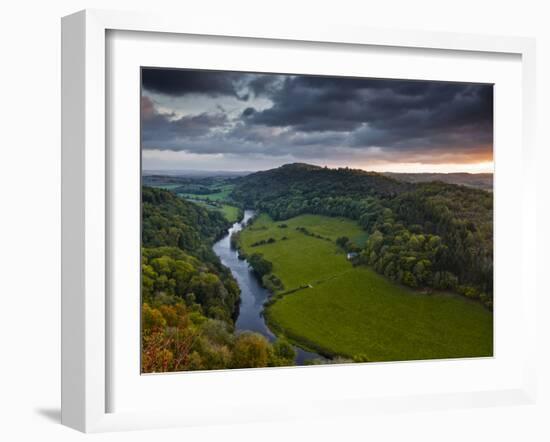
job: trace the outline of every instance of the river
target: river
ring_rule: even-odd
[[[266,337],[271,343],[277,338],[269,329],[266,324],[262,315],[263,305],[271,294],[259,283],[258,279],[250,268],[248,262],[238,258],[238,252],[232,249],[230,243],[230,238],[233,233],[242,230],[248,221],[255,215],[255,211],[251,210],[245,210],[243,219],[232,226],[224,237],[214,244],[213,249],[216,254],[224,265],[230,269],[241,290],[241,301],[239,315],[236,321],[236,331],[243,331],[247,330],[259,333]],[[295,361],[297,365],[304,365],[305,360],[323,357],[316,353],[310,352],[302,349],[298,347],[294,347],[297,354]]]

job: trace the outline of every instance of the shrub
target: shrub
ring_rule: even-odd
[[[261,278],[265,275],[271,272],[273,266],[271,262],[263,258],[262,254],[255,253],[251,255],[248,259],[248,261],[254,272]]]
[[[283,338],[279,338],[276,342],[272,344],[272,349],[269,366],[285,366],[294,365],[294,361],[296,357],[296,352],[291,344]]]

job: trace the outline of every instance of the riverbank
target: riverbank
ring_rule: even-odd
[[[251,331],[262,335],[270,342],[274,342],[277,337],[269,328],[263,315],[264,305],[270,296],[269,291],[263,287],[245,259],[239,258],[238,253],[231,245],[231,235],[240,232],[250,219],[254,217],[256,212],[252,210],[245,210],[242,219],[234,224],[222,238],[214,244],[213,251],[219,258],[223,265],[230,269],[241,290],[241,300],[239,308],[239,314],[235,322],[235,328],[237,332]],[[322,358],[319,354],[305,350],[299,347],[295,347],[296,355],[296,365],[304,365],[308,360]]]

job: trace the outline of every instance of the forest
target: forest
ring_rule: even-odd
[[[238,314],[240,289],[228,268],[223,266],[212,250],[212,243],[225,232],[231,223],[218,211],[209,210],[183,199],[168,191],[143,186],[142,194],[142,372],[156,372],[293,365],[295,351],[283,338],[271,344],[261,335],[253,333],[234,334],[234,321]]]

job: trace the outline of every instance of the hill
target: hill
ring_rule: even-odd
[[[142,246],[147,247],[154,247],[165,246],[176,247],[198,258],[206,259],[215,256],[211,251],[211,244],[226,231],[230,224],[220,212],[210,211],[196,204],[187,201],[166,190],[142,187]]]
[[[350,197],[380,196],[389,197],[394,196],[410,189],[411,185],[374,172],[367,172],[362,170],[346,168],[333,169],[301,163],[292,163],[273,169],[254,173],[234,180],[236,186],[232,195],[235,200],[243,202],[246,206],[252,206],[259,201],[273,201],[280,197],[302,199],[308,199],[345,196]]]
[[[485,190],[492,191],[493,187],[493,173],[480,173],[476,174],[466,173],[402,173],[384,172],[383,175],[401,181],[411,183],[434,182],[440,182],[461,185]]]
[[[236,179],[231,197],[246,207],[268,213],[274,220],[284,220],[303,214],[313,214],[345,217],[357,221],[370,237],[363,249],[353,251],[360,254],[359,261],[370,266],[391,279],[414,288],[424,287],[457,291],[469,297],[480,299],[488,306],[492,306],[493,276],[493,202],[492,193],[477,189],[439,182],[407,183],[376,173],[345,168],[331,169],[303,164],[290,164],[274,169],[256,173]]]
[[[143,278],[142,296],[146,301],[153,302],[160,297],[172,296],[178,299],[185,299],[191,292],[193,296],[189,301],[198,303],[207,316],[228,321],[232,320],[238,311],[239,289],[229,270],[223,266],[212,250],[212,243],[226,231],[230,224],[220,212],[211,211],[183,199],[166,190],[142,187],[142,256]]]

